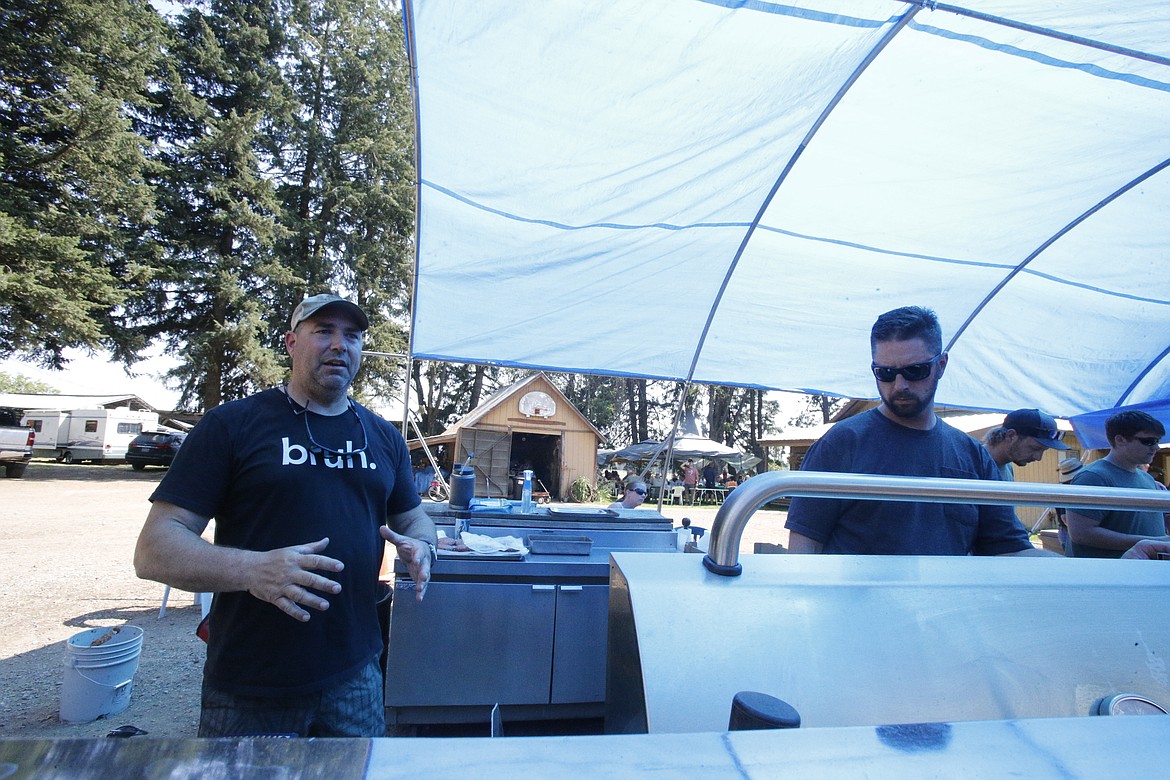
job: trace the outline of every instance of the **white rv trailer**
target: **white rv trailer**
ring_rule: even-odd
[[[52,457],[61,462],[89,461],[96,462],[123,460],[130,442],[141,432],[157,428],[159,423],[157,412],[137,411],[126,407],[69,410],[45,409],[26,411],[22,423],[36,430],[33,457]]]

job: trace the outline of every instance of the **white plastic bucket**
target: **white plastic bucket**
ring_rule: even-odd
[[[64,674],[60,703],[60,717],[62,721],[79,723],[122,712],[129,706],[133,685],[133,677],[137,669],[143,638],[143,630],[135,626],[121,626],[111,635],[112,628],[94,628],[76,634],[68,640]],[[106,636],[110,637],[95,646],[94,643]]]

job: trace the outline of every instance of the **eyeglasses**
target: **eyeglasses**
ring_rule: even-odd
[[[1160,442],[1160,438],[1154,437],[1128,437],[1133,440],[1139,442],[1145,446],[1150,447],[1158,445]]]
[[[905,377],[907,381],[912,382],[921,381],[930,375],[933,365],[941,359],[942,353],[927,361],[900,367],[889,367],[872,364],[871,369],[876,379],[880,382],[886,383],[895,381],[899,374]]]
[[[318,455],[330,455],[336,457],[356,455],[365,451],[368,446],[368,436],[361,416],[357,412],[353,400],[348,398],[348,408],[354,415],[358,422],[362,437],[362,447],[350,450],[343,450],[327,447],[317,442],[313,436],[309,422],[309,415],[306,408],[295,402],[286,392],[286,397],[295,415],[303,416],[307,437],[309,441],[309,452]]]
[[[648,492],[644,489],[636,488],[631,488],[630,490],[635,493],[641,496],[645,496]]]

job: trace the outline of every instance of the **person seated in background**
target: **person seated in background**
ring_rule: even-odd
[[[413,474],[415,489],[418,495],[426,495],[435,476],[434,468],[428,463],[420,463],[415,463]]]
[[[612,510],[635,509],[642,505],[648,492],[646,483],[640,479],[635,479],[628,483],[625,489],[623,498],[610,504],[607,508]]]

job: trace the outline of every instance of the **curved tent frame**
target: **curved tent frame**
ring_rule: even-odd
[[[614,0],[604,5],[584,2],[409,0],[404,8],[415,88],[419,193],[411,355],[420,358],[872,397],[867,334],[877,314],[904,304],[926,305],[938,311],[951,358],[938,394],[940,404],[994,410],[1036,406],[1062,416],[1170,398],[1170,276],[1164,273],[1170,227],[1170,12],[1161,0],[1110,6],[1091,0],[1052,3],[987,0],[956,4],[878,0]]]

